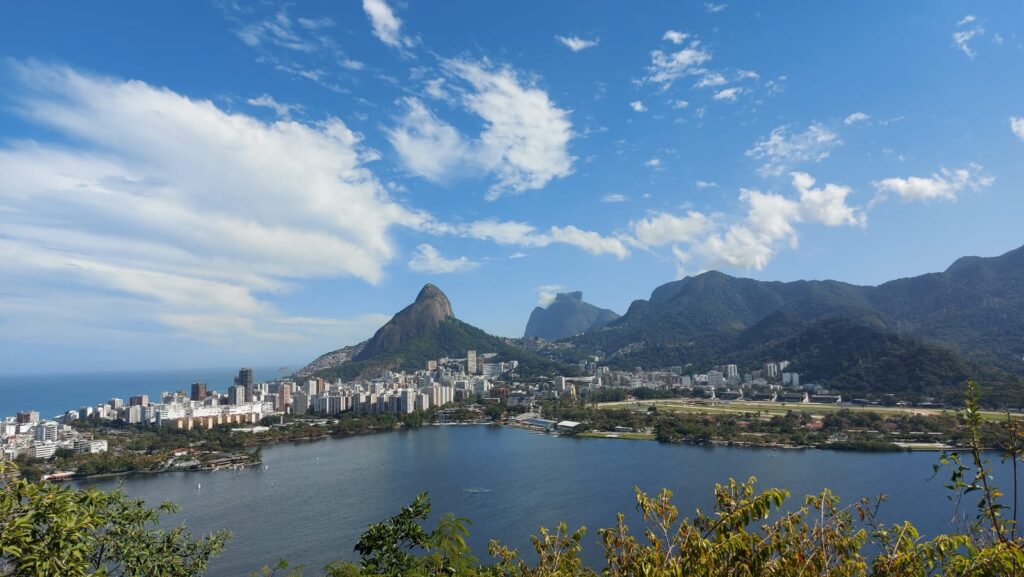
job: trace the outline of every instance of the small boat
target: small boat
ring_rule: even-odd
[[[490,493],[491,491],[490,489],[480,488],[465,488],[461,490],[463,491],[461,492],[471,493]]]
[[[201,483],[197,483],[197,490],[201,490]]]

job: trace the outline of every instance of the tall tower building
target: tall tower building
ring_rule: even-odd
[[[190,399],[193,401],[201,401],[205,399],[207,395],[207,384],[200,382],[191,384],[191,392]]]
[[[467,374],[476,374],[477,370],[476,350],[467,350]]]
[[[237,384],[245,388],[245,402],[252,402],[253,398],[254,372],[252,368],[242,368],[239,372]]]
[[[240,385],[235,385],[230,387],[228,393],[228,403],[231,405],[240,405],[245,403],[246,388]]]
[[[290,387],[282,386],[279,387],[277,395],[278,397],[278,410],[284,412],[289,412],[289,408],[292,404],[291,393]]]

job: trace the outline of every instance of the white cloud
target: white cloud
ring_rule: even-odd
[[[385,44],[391,47],[400,49],[413,47],[416,43],[412,38],[402,35],[401,31],[402,23],[385,0],[363,0],[363,8],[371,22],[374,35]]]
[[[705,10],[709,13],[718,13],[723,11],[729,6],[726,4],[704,3]]]
[[[717,101],[727,101],[731,102],[735,101],[740,93],[742,93],[743,89],[739,87],[733,87],[721,90],[714,94],[713,99]]]
[[[829,226],[864,226],[867,220],[860,210],[845,205],[851,188],[830,183],[814,189],[815,180],[805,173],[794,173],[792,183],[799,196],[795,198],[749,189],[740,190],[739,200],[746,208],[746,214],[741,218],[730,221],[725,215],[711,216],[692,210],[682,217],[662,212],[629,224],[639,244],[648,247],[673,245],[672,251],[677,263],[679,275],[694,256],[700,257],[703,266],[725,266],[762,270],[782,247],[796,248],[798,244],[798,223],[814,223]]]
[[[846,205],[846,198],[852,191],[851,187],[828,183],[817,189],[813,188],[816,180],[808,174],[803,172],[795,172],[791,174],[793,187],[800,193],[801,220],[820,223],[829,226],[839,226],[843,225],[862,226],[866,225],[866,215],[857,209]]]
[[[288,13],[289,8],[286,4],[279,8],[270,3],[252,4],[222,2],[216,4],[235,26],[233,31],[246,46],[258,53],[256,62],[270,66],[277,70],[315,83],[333,92],[348,93],[347,81],[352,71],[364,70],[365,64],[347,55],[337,40],[334,21],[329,18],[291,18]]]
[[[785,172],[789,166],[800,163],[819,162],[827,158],[834,147],[843,144],[838,135],[819,124],[811,124],[804,132],[791,134],[786,126],[776,128],[766,139],[759,141],[745,153],[748,157],[765,161],[758,171],[763,174],[776,176]]]
[[[444,87],[446,80],[443,78],[434,78],[436,79],[429,80],[425,82],[424,92],[430,97],[441,100],[448,100],[450,97]]]
[[[1010,117],[1010,126],[1012,131],[1016,136],[1022,140],[1024,140],[1024,117]]]
[[[996,178],[983,174],[983,166],[970,163],[967,167],[953,170],[942,168],[938,172],[927,177],[887,178],[873,183],[879,194],[872,203],[882,202],[888,194],[895,194],[905,201],[955,200],[959,192],[966,189],[977,191],[993,184]]]
[[[695,85],[696,88],[717,87],[728,83],[727,79],[722,74],[708,71]]]
[[[683,43],[689,36],[688,34],[673,30],[669,30],[664,33],[662,40],[666,40],[678,45]]]
[[[248,46],[255,47],[265,44],[269,44],[300,52],[313,52],[321,46],[314,37],[305,36],[294,28],[292,20],[284,10],[278,12],[268,19],[247,24],[235,31],[238,37]]]
[[[417,99],[404,99],[408,111],[388,133],[389,138],[410,171],[435,181],[459,170],[475,170],[496,174],[497,182],[488,190],[487,197],[491,201],[506,193],[517,194],[533,189],[540,189],[553,179],[572,174],[574,158],[567,149],[573,133],[568,111],[557,108],[544,91],[531,84],[525,86],[513,69],[492,67],[487,61],[447,60],[444,64],[445,71],[452,77],[468,84],[469,89],[462,92],[462,105],[485,122],[478,139],[471,141],[462,137],[454,127],[440,120]],[[431,154],[439,154],[439,160],[432,159]]]
[[[691,40],[687,47],[674,52],[665,52],[661,50],[655,50],[651,52],[651,65],[647,67],[647,74],[644,81],[661,85],[663,90],[667,89],[678,79],[684,76],[700,74],[705,71],[700,67],[711,59],[711,53],[702,48],[699,40]],[[676,44],[682,43],[688,36],[670,30],[664,37]]]
[[[384,130],[389,141],[403,161],[407,169],[416,174],[436,182],[441,182],[458,170],[468,156],[472,155],[472,145],[464,140],[461,134],[452,126],[440,120],[418,99],[406,96],[402,101],[406,109],[405,114],[399,118],[397,125]]]
[[[259,295],[289,290],[296,280],[317,277],[355,277],[374,283],[395,253],[393,227],[421,228],[430,216],[395,203],[364,164],[371,154],[341,120],[329,118],[312,125],[291,121],[265,122],[249,116],[224,112],[209,101],[196,100],[139,82],[83,75],[66,68],[29,64],[16,66],[19,111],[30,121],[63,135],[63,144],[13,143],[0,149],[0,173],[5,174],[4,202],[18,211],[0,213],[5,262],[16,263],[20,275],[42,275],[58,283],[71,283],[81,291],[149,303],[150,320],[187,332],[191,319],[209,317],[224,325],[267,327],[283,322],[284,316]],[[292,333],[266,329],[268,339]]]
[[[971,40],[978,36],[984,35],[985,29],[979,26],[974,26],[970,28],[954,31],[952,35],[954,46],[960,50],[967,56],[972,59],[976,56],[976,53],[970,45]],[[971,25],[976,21],[976,17],[972,15],[968,15],[957,22],[957,26],[962,28]]]
[[[690,102],[683,100],[674,100],[672,103],[672,107],[675,109],[684,109],[690,107]]]
[[[621,260],[629,255],[629,251],[621,239],[603,236],[595,232],[582,230],[571,225],[563,227],[552,226],[549,230],[548,234],[552,242],[571,245],[597,256],[606,254],[610,254]]]
[[[424,243],[417,246],[416,250],[408,265],[411,270],[433,274],[443,274],[471,270],[479,267],[480,263],[469,259],[464,256],[453,259],[446,258],[432,245]]]
[[[711,231],[714,226],[713,219],[699,212],[691,211],[685,216],[680,217],[668,213],[660,212],[644,219],[629,223],[637,240],[645,246],[654,247],[678,243],[693,243]]]
[[[554,302],[559,291],[565,290],[565,287],[561,285],[541,285],[536,288],[538,296],[538,305],[545,308],[553,302]]]
[[[854,112],[845,117],[844,124],[848,125],[852,125],[856,123],[866,121],[872,118],[867,114],[863,112]]]
[[[574,52],[578,52],[598,45],[599,39],[588,40],[575,36],[566,37],[564,36],[555,36],[556,40]]]
[[[268,94],[264,94],[256,98],[247,99],[247,103],[253,106],[269,108],[282,118],[289,119],[293,110],[301,110],[303,106],[278,102]]]
[[[562,227],[552,226],[545,233],[526,223],[486,219],[462,225],[454,226],[445,232],[480,240],[489,240],[500,244],[527,247],[543,247],[558,243],[575,246],[595,255],[610,254],[621,260],[629,255],[629,250],[622,238],[603,236],[595,232],[582,230],[572,225]]]
[[[630,103],[631,109],[636,112],[641,113],[647,110],[646,106],[640,101],[634,101]]]
[[[656,170],[662,167],[662,161],[658,158],[652,158],[643,163],[648,167]]]
[[[601,198],[601,202],[608,203],[618,203],[625,202],[629,199],[625,195],[619,194],[608,194]]]
[[[703,189],[716,187],[719,185],[712,181],[699,180],[695,182],[695,186],[699,189]]]

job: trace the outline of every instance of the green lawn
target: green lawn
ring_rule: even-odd
[[[744,401],[708,401],[685,399],[672,399],[670,400],[626,401],[600,403],[599,408],[630,408],[645,411],[654,404],[660,410],[676,412],[707,413],[759,413],[769,415],[783,415],[790,411],[806,412],[817,415],[822,415],[837,412],[844,409],[856,412],[871,412],[883,415],[912,414],[926,415],[957,414],[954,409],[929,409],[909,407],[859,406],[766,402]],[[1005,413],[986,411],[981,414],[988,420],[1005,420]],[[1012,418],[1019,419],[1024,418],[1021,414],[1013,414]]]

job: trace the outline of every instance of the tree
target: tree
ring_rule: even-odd
[[[477,561],[470,553],[466,540],[469,520],[449,514],[443,515],[433,530],[427,531],[421,524],[430,514],[430,501],[427,493],[422,493],[396,515],[385,521],[373,524],[362,534],[355,547],[361,558],[359,567],[342,561],[327,566],[328,577],[352,577],[362,575],[385,575],[390,577],[476,575]],[[416,550],[422,551],[424,555],[413,555]]]
[[[47,576],[76,577],[90,575],[117,577],[190,577],[203,575],[209,560],[221,552],[230,535],[225,531],[194,540],[183,525],[168,530],[156,529],[161,514],[176,511],[175,507],[167,502],[154,509],[146,508],[142,500],[128,498],[122,491],[106,492],[95,489],[75,489],[50,483],[31,481],[23,477],[12,463],[0,461],[0,577],[38,577]]]

